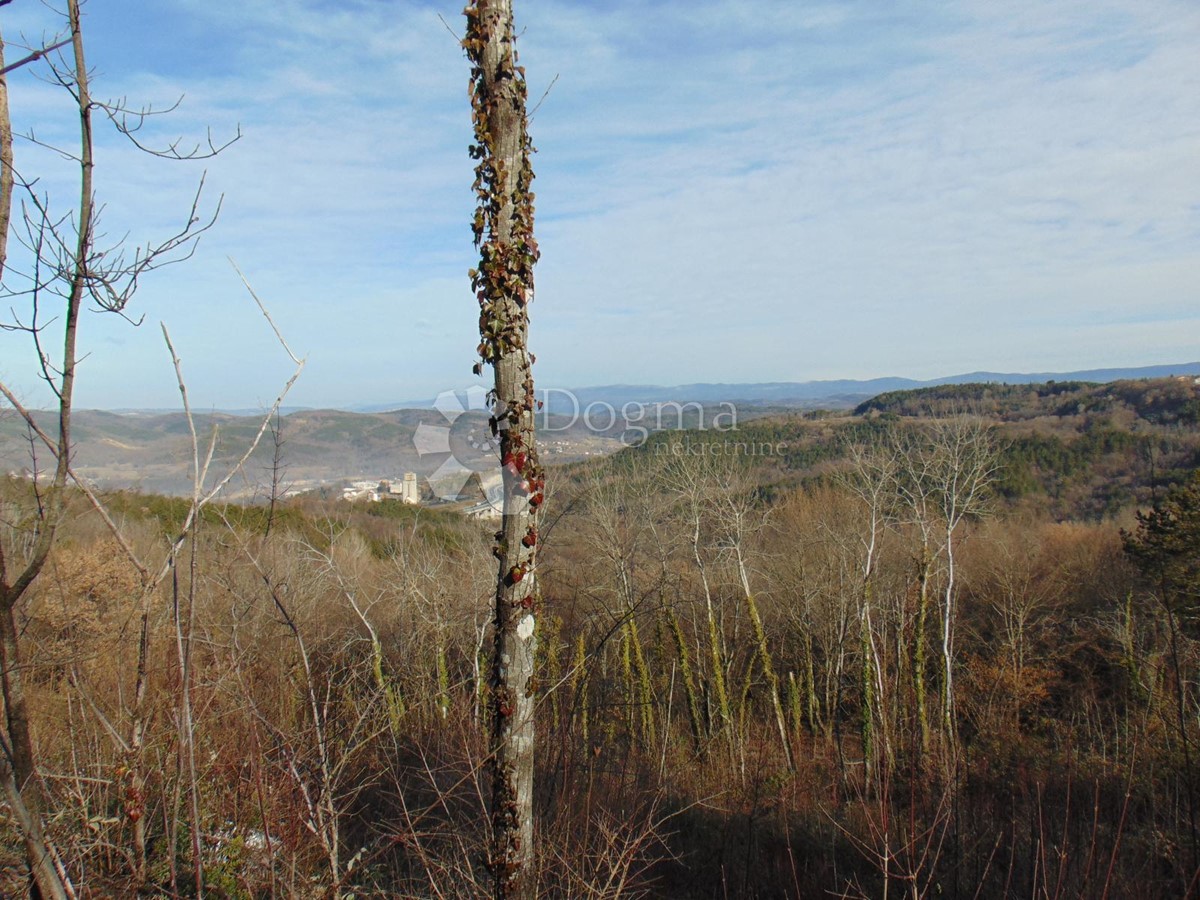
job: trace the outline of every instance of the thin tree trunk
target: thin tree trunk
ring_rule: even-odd
[[[192,644],[195,614],[196,536],[193,531],[189,544],[189,577],[186,599],[187,607],[186,614],[181,605],[177,560],[172,570],[173,582],[173,614],[175,629],[177,660],[180,676],[180,689],[177,708],[178,718],[177,724],[179,744],[178,772],[181,779],[186,778],[189,805],[188,813],[192,859],[192,874],[195,893],[198,898],[204,897],[203,863],[198,781],[195,754],[195,727],[191,697],[192,665]]]
[[[32,812],[40,812],[42,808],[41,786],[36,774],[27,704],[23,687],[22,669],[17,627],[13,607],[5,602],[0,609],[0,667],[3,673],[3,693],[8,737],[10,744],[8,752],[17,787],[25,798],[26,805]]]
[[[147,878],[147,850],[145,820],[145,777],[142,757],[145,729],[145,702],[149,645],[149,611],[145,607],[141,615],[139,645],[133,708],[133,720],[129,745],[129,792],[127,807],[127,815],[132,821],[133,832],[135,888],[141,888]]]
[[[795,765],[780,694],[780,684],[773,665],[762,620],[750,586],[747,570],[739,547],[736,551],[738,569],[748,613],[755,637],[762,672],[767,682],[785,761],[789,771],[795,771]]]
[[[78,320],[87,280],[87,255],[90,249],[93,211],[91,103],[77,0],[68,0],[68,13],[74,60],[80,128],[80,161],[81,177],[77,240],[71,265],[70,287],[63,319],[64,334],[60,381],[55,388],[59,401],[59,428],[54,476],[40,512],[39,532],[25,567],[11,581],[4,557],[0,552],[0,680],[5,698],[9,756],[11,760],[11,784],[16,796],[10,798],[18,810],[26,842],[33,897],[60,898],[75,896],[61,865],[52,864],[57,855],[45,837],[41,822],[44,800],[37,774],[30,725],[24,695],[15,606],[46,564],[61,517],[70,462],[72,401],[76,366],[76,340]],[[0,265],[5,261],[7,231],[11,218],[12,178],[11,127],[5,83],[0,89],[0,221],[5,236],[0,243]]]
[[[696,690],[688,648],[679,620],[672,609],[667,608],[665,613],[669,629],[674,643],[679,665],[681,679],[683,683],[694,748],[698,756],[704,754],[704,729],[700,706],[700,700]]]
[[[10,747],[0,747],[0,780],[4,796],[23,835],[30,867],[30,897],[36,900],[72,900],[75,896],[52,845],[46,840],[40,816],[26,804],[26,797],[18,787],[12,767],[8,763],[6,754]]]
[[[535,660],[535,601],[536,515],[543,498],[544,478],[535,447],[533,361],[528,349],[528,306],[533,297],[533,267],[539,254],[533,233],[532,148],[527,131],[524,71],[517,64],[511,0],[478,0],[466,8],[467,28],[463,45],[472,64],[476,173],[475,190],[479,201],[473,227],[482,262],[471,278],[480,304],[480,362],[493,366],[495,403],[493,426],[499,438],[504,491],[503,517],[495,551],[499,564],[495,601],[495,639],[492,675],[492,864],[496,899],[532,900],[536,895],[533,808],[535,698],[532,682]]]
[[[860,616],[861,692],[860,729],[865,778],[868,783],[873,771],[875,753],[874,738],[874,712],[876,696],[872,665],[871,625],[869,600],[865,600]],[[869,595],[869,585],[864,593]]]
[[[55,853],[44,832],[41,816],[44,806],[44,799],[35,766],[27,707],[23,691],[17,630],[12,606],[6,597],[0,596],[5,601],[0,607],[0,669],[2,673],[8,740],[0,750],[0,776],[3,780],[5,797],[15,814],[23,835],[30,872],[30,897],[59,900],[75,896],[55,865]]]
[[[692,545],[693,554],[701,579],[705,599],[710,662],[712,670],[712,679],[721,726],[726,730],[732,762],[733,756],[733,735],[728,687],[725,678],[724,659],[709,581],[700,548],[700,522],[698,516],[693,523]]]
[[[943,668],[942,677],[942,725],[952,748],[955,742],[954,736],[953,681],[952,665],[953,645],[952,639],[954,590],[955,584],[955,565],[953,541],[953,531],[949,530],[947,534],[946,548],[947,560],[947,580],[944,597],[941,643]]]
[[[588,672],[589,663],[587,658],[584,634],[580,632],[577,637],[572,664],[572,686],[573,708],[578,714],[581,743],[586,751],[590,751],[589,740]],[[590,752],[586,754],[590,759]]]
[[[632,696],[632,704],[639,709],[639,723],[643,744],[648,750],[656,743],[653,687],[644,651],[640,642],[640,632],[630,611],[627,627],[633,672],[633,681],[630,685]]]
[[[929,555],[927,546],[923,546],[919,575],[918,607],[914,638],[912,674],[921,751],[926,754],[929,750],[930,734],[927,710],[926,670],[927,666],[927,625],[929,601]]]
[[[11,219],[12,197],[14,181],[13,168],[13,149],[11,121],[9,111],[7,80],[5,74],[0,74],[0,280],[2,280],[7,256],[7,239]],[[5,67],[3,37],[0,33],[0,71]]]
[[[805,710],[810,732],[815,737],[820,726],[820,707],[816,687],[816,676],[813,643],[811,631],[806,629],[804,637],[805,663],[804,673],[805,701]]]

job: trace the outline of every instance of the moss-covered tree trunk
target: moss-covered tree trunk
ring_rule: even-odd
[[[918,574],[919,583],[917,615],[913,638],[913,656],[912,675],[921,754],[928,753],[930,742],[930,731],[927,709],[926,673],[927,663],[926,633],[928,626],[929,594],[929,578],[932,564],[927,544],[923,544],[922,548]]]
[[[705,754],[705,728],[701,710],[701,701],[696,688],[689,650],[681,625],[674,611],[668,607],[665,612],[667,622],[677,656],[681,679],[685,695],[694,751],[699,757]]]

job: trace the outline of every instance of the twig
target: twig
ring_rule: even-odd
[[[528,118],[532,121],[538,110],[549,95],[559,78],[559,74],[557,72],[538,101],[530,112]]]
[[[455,32],[443,16],[439,12],[437,16],[446,29],[461,47],[462,37]]]
[[[280,343],[293,362],[300,366],[304,366],[304,361],[297,357],[290,348],[277,327],[265,306],[257,295],[231,256],[227,258],[247,290],[268,322]]]
[[[4,75],[25,65],[41,58],[47,54],[67,45],[71,43],[72,39],[69,35],[68,37],[51,45],[42,48],[32,53],[18,61],[7,66],[0,70],[0,76]],[[4,5],[11,0],[5,0],[5,3],[0,3],[0,5]]]

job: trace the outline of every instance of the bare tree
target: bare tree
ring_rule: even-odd
[[[15,615],[16,605],[45,566],[62,513],[69,461],[71,408],[74,384],[76,327],[86,287],[93,212],[91,137],[91,107],[76,0],[69,3],[70,28],[77,76],[74,87],[79,109],[82,140],[80,153],[81,193],[74,253],[62,242],[60,275],[67,287],[62,362],[57,383],[46,373],[59,400],[59,433],[54,474],[49,491],[38,499],[39,528],[36,539],[25,559],[9,559],[0,547],[0,670],[5,704],[7,739],[4,746],[6,787],[11,783],[10,802],[26,812],[22,819],[32,880],[31,893],[54,898],[73,896],[72,886],[59,865],[57,869],[46,862],[55,855],[43,834],[41,819],[45,798],[37,777],[32,736],[23,683],[19,635]],[[4,109],[0,112],[0,221],[4,234],[0,248],[0,274],[7,260],[7,237],[15,179],[12,151],[12,136],[5,84],[0,94]],[[40,238],[59,236],[53,228],[36,230]],[[37,299],[40,286],[35,282],[33,298]],[[35,339],[38,334],[35,321],[32,326]],[[10,402],[9,390],[0,385]],[[36,243],[39,252],[44,243]]]
[[[731,761],[734,756],[734,739],[729,693],[726,682],[727,654],[722,640],[711,575],[705,552],[706,532],[713,495],[717,486],[711,458],[686,456],[674,459],[666,474],[667,489],[677,498],[680,519],[687,533],[687,543],[702,589],[704,602],[706,641],[706,655],[711,686],[706,692],[716,705],[716,716],[729,748]]]
[[[492,682],[492,805],[494,890],[496,898],[534,898],[536,891],[533,821],[534,719],[535,699],[532,688],[535,654],[535,570],[538,508],[543,501],[544,477],[535,446],[533,360],[527,346],[529,304],[533,298],[533,268],[539,254],[533,231],[532,146],[527,129],[525,77],[516,57],[512,0],[478,0],[466,7],[467,29],[462,43],[470,62],[475,143],[470,154],[478,161],[474,186],[478,202],[473,228],[482,261],[471,277],[480,307],[480,363],[494,367],[493,428],[499,437],[505,496],[502,524],[494,550],[499,562],[495,601],[495,635]]]
[[[722,488],[715,499],[714,512],[718,522],[719,546],[732,565],[753,632],[755,655],[765,680],[787,768],[794,772],[795,766],[783,709],[780,684],[774,665],[760,611],[751,582],[748,554],[752,535],[762,528],[763,512],[756,508],[751,498],[749,486],[742,481],[741,474],[732,463],[726,461]]]
[[[28,425],[32,443],[43,442],[50,451],[54,468],[44,486],[34,481],[31,539],[19,554],[0,549],[0,674],[5,702],[4,781],[22,824],[35,897],[74,897],[72,885],[41,825],[47,798],[38,774],[25,692],[16,608],[46,566],[65,512],[68,482],[73,480],[71,434],[80,314],[88,306],[123,316],[143,274],[190,255],[196,237],[213,223],[197,216],[199,192],[180,230],[160,243],[146,245],[127,255],[121,245],[98,247],[98,208],[94,190],[93,115],[99,109],[130,139],[153,110],[132,111],[119,104],[101,104],[91,95],[78,0],[66,0],[66,35],[10,66],[0,66],[5,72],[38,59],[47,59],[50,80],[72,96],[78,115],[79,148],[51,148],[78,166],[79,199],[69,215],[52,213],[49,199],[35,189],[37,179],[20,176],[13,159],[6,84],[0,83],[0,277],[0,293],[9,298],[20,298],[26,312],[0,324],[4,330],[27,333],[36,349],[42,378],[55,397],[58,426],[48,435],[7,385],[0,383],[0,393]],[[16,275],[7,255],[13,196],[17,187],[25,196],[18,236],[23,248],[23,271]],[[174,146],[150,153],[175,159],[196,158],[218,153],[218,147],[186,153]],[[51,351],[49,325],[57,323],[61,350]],[[57,317],[48,318],[47,308],[58,305]],[[49,55],[63,46],[70,49],[61,55]],[[84,491],[98,507],[94,494]]]
[[[72,887],[52,845],[47,840],[41,819],[42,803],[33,770],[33,754],[20,670],[20,649],[14,611],[17,602],[44,563],[45,554],[31,556],[25,568],[33,572],[21,571],[14,579],[9,572],[9,562],[0,544],[0,676],[8,725],[6,735],[0,738],[0,778],[8,804],[15,814],[25,841],[31,879],[31,895],[58,898],[73,896]],[[14,184],[12,131],[9,106],[3,38],[0,34],[0,281],[2,285],[6,261]]]
[[[882,753],[885,758],[891,755],[890,737],[884,712],[886,684],[880,652],[875,639],[873,617],[876,589],[876,577],[885,529],[891,524],[896,488],[897,459],[889,447],[881,445],[866,447],[856,445],[849,447],[850,469],[844,480],[846,486],[860,501],[864,508],[865,528],[857,535],[860,583],[860,622],[862,713],[861,727],[864,761],[869,774],[874,770],[876,748],[876,720],[881,727]]]
[[[912,685],[921,752],[927,752],[930,745],[930,731],[927,705],[928,624],[933,584],[941,554],[939,522],[936,511],[936,498],[931,471],[933,455],[924,451],[920,443],[908,434],[893,433],[891,444],[899,466],[895,480],[898,504],[897,518],[914,533],[919,544],[915,556],[916,597],[917,607],[912,640]]]
[[[649,604],[663,595],[664,581],[662,561],[665,555],[658,534],[660,513],[652,485],[656,474],[653,468],[638,466],[616,478],[610,471],[596,470],[585,481],[584,518],[578,530],[587,538],[591,555],[600,566],[597,572],[584,576],[599,600],[601,617],[611,624],[609,634],[619,634],[626,695],[625,707],[631,734],[639,730],[645,747],[654,743],[656,731],[654,689],[638,622],[639,614],[645,612]]]
[[[885,723],[883,697],[885,678],[869,623],[875,608],[873,582],[884,529],[903,525],[918,544],[915,550],[917,607],[912,640],[912,674],[915,709],[922,751],[928,749],[930,733],[926,705],[927,632],[929,615],[934,604],[934,579],[940,575],[941,721],[950,742],[954,736],[953,681],[954,633],[958,587],[958,551],[964,524],[984,511],[989,489],[999,464],[989,428],[979,418],[964,414],[933,420],[926,428],[898,430],[869,447],[849,447],[851,465],[846,484],[867,508],[867,528],[862,539],[862,600],[861,611],[864,663],[863,700],[879,701],[880,721]],[[864,748],[869,749],[870,715],[864,708]],[[906,612],[900,612],[896,635],[903,634]],[[897,664],[903,660],[898,636]],[[873,678],[869,658],[875,657]]]
[[[929,451],[933,457],[928,469],[941,522],[946,575],[943,593],[941,645],[942,655],[942,724],[953,742],[954,719],[953,667],[955,606],[957,595],[957,544],[964,522],[984,511],[990,487],[998,471],[998,461],[990,430],[979,417],[962,414],[935,421],[931,428]]]

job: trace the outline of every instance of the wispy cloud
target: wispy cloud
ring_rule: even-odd
[[[516,6],[533,101],[555,81],[534,119],[541,261],[534,327],[541,379],[557,384],[777,380],[893,373],[920,376],[983,368],[1051,369],[1193,358],[1200,328],[1193,311],[1200,251],[1200,10],[1186,2],[880,3],[850,0],[802,6],[765,0],[591,4],[535,0]],[[234,254],[289,335],[313,360],[296,397],[312,404],[366,402],[433,392],[467,377],[475,318],[464,271],[471,263],[466,64],[437,13],[459,28],[457,9],[420,4],[172,0],[139,20],[134,10],[91,9],[94,55],[106,93],[169,100],[186,93],[185,104],[159,135],[245,132],[241,142],[209,166],[209,187],[227,195],[223,218],[195,261],[149,282],[140,308],[172,322],[206,403],[247,406],[246,390],[267,394],[278,367],[263,364],[271,345],[222,258]],[[100,170],[115,234],[128,222],[167,228],[187,198],[200,168],[154,165],[109,141]],[[123,331],[119,366],[97,351],[86,397],[98,405],[170,404],[173,385],[130,369],[162,367],[154,335]],[[45,129],[70,127],[40,110],[46,88],[26,79],[13,85],[14,116]],[[187,34],[187,45],[172,49],[166,33]]]

